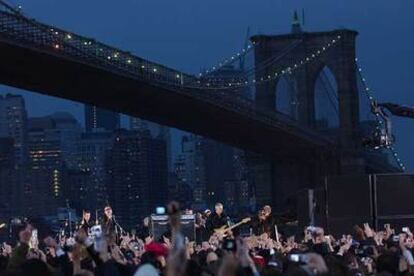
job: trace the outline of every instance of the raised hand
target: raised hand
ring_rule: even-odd
[[[413,234],[409,228],[410,227],[405,227],[406,228],[405,231],[406,229],[405,233],[410,237],[413,238]]]
[[[375,233],[374,238],[375,241],[378,246],[382,246],[383,245],[384,233],[383,231],[379,231]]]
[[[19,240],[20,242],[25,244],[29,244],[29,243],[31,239],[31,230],[27,229],[25,229],[19,232]]]
[[[366,237],[369,238],[373,238],[375,234],[375,233],[369,225],[368,223],[364,223],[364,232]]]
[[[338,252],[338,255],[343,255],[349,250],[352,245],[352,237],[347,237],[345,240],[344,244],[341,246]]]
[[[56,240],[50,236],[46,237],[43,241],[46,246],[46,247],[51,248],[56,248],[58,246]]]
[[[118,263],[122,264],[126,264],[127,262],[123,254],[120,249],[117,245],[113,245],[111,248],[111,255],[114,260]]]
[[[6,243],[4,242],[2,245],[3,251],[3,255],[6,256],[10,256],[12,252],[12,247]]]
[[[388,239],[394,234],[395,234],[394,228],[393,230],[390,225],[391,224],[385,224],[384,226],[386,235],[386,239]]]
[[[154,239],[150,236],[149,236],[145,238],[145,243],[146,245],[152,242],[153,240]]]

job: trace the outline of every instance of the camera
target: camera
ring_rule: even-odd
[[[156,207],[155,213],[158,215],[164,215],[166,212],[166,208],[164,207]]]
[[[233,239],[225,239],[223,242],[222,248],[223,250],[235,252],[237,248],[236,243],[237,242]]]

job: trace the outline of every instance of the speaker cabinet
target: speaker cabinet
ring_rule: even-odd
[[[167,215],[151,215],[151,226],[150,230],[152,235],[156,241],[160,239],[164,234],[170,234],[170,227],[168,217]],[[195,215],[181,215],[181,231],[183,235],[191,241],[195,241]]]

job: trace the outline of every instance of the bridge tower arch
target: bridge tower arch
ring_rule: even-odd
[[[279,78],[271,81],[261,82],[260,79],[266,79],[269,75],[274,76],[275,72],[280,72],[299,63],[319,50],[322,54],[289,73],[289,78],[293,79],[296,84],[297,94],[297,120],[301,125],[312,128],[316,128],[315,103],[315,84],[322,68],[328,67],[336,78],[339,107],[339,130],[338,141],[341,146],[348,148],[358,148],[357,138],[357,128],[359,121],[359,99],[357,87],[357,77],[356,73],[357,67],[355,59],[355,43],[358,32],[345,29],[340,29],[327,32],[298,32],[282,35],[257,35],[250,38],[255,45],[255,63],[256,73],[255,77],[257,81],[255,96],[256,105],[261,108],[276,111],[278,98],[275,92]],[[322,52],[323,47],[329,44],[332,45]]]

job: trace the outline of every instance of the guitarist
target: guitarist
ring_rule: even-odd
[[[227,216],[224,212],[224,208],[222,203],[216,203],[215,206],[215,212],[212,213],[207,219],[206,224],[206,228],[210,236],[214,234],[214,230],[220,228],[224,226],[228,226],[229,220]]]

